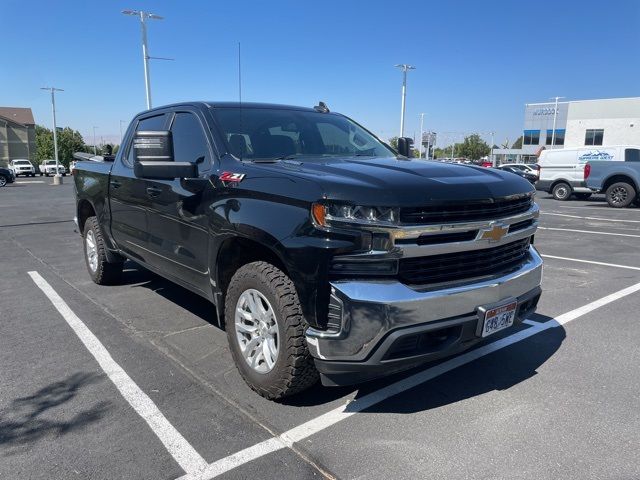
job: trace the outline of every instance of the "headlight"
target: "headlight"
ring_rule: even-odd
[[[349,205],[347,204],[322,204],[314,203],[311,210],[312,217],[316,224],[323,226],[328,226],[332,224],[346,224],[344,223],[377,226],[392,226],[398,224],[399,212],[399,208],[389,207]]]

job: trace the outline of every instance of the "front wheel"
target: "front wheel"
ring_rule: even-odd
[[[7,184],[7,180],[6,177],[0,175],[0,188],[5,186]]]
[[[636,192],[633,186],[625,182],[616,182],[607,189],[606,194],[607,203],[614,208],[623,208],[628,206],[636,199]]]
[[[560,201],[564,201],[568,200],[571,196],[573,192],[571,187],[568,183],[560,182],[553,187],[552,192],[553,198]]]
[[[111,262],[108,260],[105,243],[102,231],[96,216],[92,216],[87,219],[84,226],[84,236],[83,234],[85,260],[90,276],[95,283],[101,285],[112,285],[118,283],[122,274],[123,266],[123,261]]]
[[[318,373],[308,349],[304,333],[307,326],[294,285],[286,274],[271,264],[260,261],[245,265],[236,272],[230,282],[225,299],[225,327],[231,352],[237,368],[245,381],[252,389],[267,399],[274,400],[297,393],[315,384],[318,379]]]

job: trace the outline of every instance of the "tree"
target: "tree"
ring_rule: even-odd
[[[397,151],[398,147],[398,137],[396,136],[389,138],[389,145],[394,149]]]
[[[520,149],[522,148],[523,138],[521,135],[513,144],[511,147],[513,149]]]
[[[482,157],[489,155],[491,149],[487,143],[477,134],[473,134],[466,137],[465,138],[462,144],[457,144],[460,146],[459,151],[459,155],[472,160],[478,160]]]
[[[88,151],[84,143],[84,140],[79,132],[67,127],[57,131],[58,157],[59,161],[67,167],[73,159],[73,153],[80,151]],[[36,160],[39,162],[46,159],[54,159],[53,131],[48,128],[36,125]]]

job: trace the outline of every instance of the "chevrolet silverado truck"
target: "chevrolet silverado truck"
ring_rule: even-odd
[[[276,399],[302,391],[320,379],[325,386],[358,383],[413,367],[465,350],[487,337],[522,321],[535,310],[541,291],[542,261],[533,245],[539,213],[531,183],[511,173],[467,165],[454,165],[409,158],[409,139],[400,138],[397,152],[348,117],[332,112],[322,103],[313,108],[244,103],[194,102],[156,108],[137,115],[124,135],[122,147],[111,161],[78,161],[73,172],[78,208],[76,222],[83,238],[85,259],[90,277],[98,284],[116,284],[128,259],[213,302],[219,325],[225,328],[234,362],[249,387],[268,399]]]
[[[585,164],[584,171],[584,179],[587,186],[596,193],[604,193],[609,206],[616,208],[623,208],[633,204],[640,206],[640,148],[624,148],[624,161],[613,162],[604,160],[590,161]]]

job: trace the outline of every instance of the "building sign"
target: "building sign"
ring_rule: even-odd
[[[556,109],[553,107],[548,107],[544,108],[539,108],[533,111],[533,115],[535,116],[546,115],[553,115],[556,113]]]
[[[429,131],[427,132],[423,132],[422,137],[422,144],[425,145],[429,144],[430,145],[435,145],[436,139],[436,132]]]
[[[578,163],[585,163],[589,161],[608,160],[613,160],[614,156],[606,151],[598,150],[590,151],[582,154],[578,156]]]

